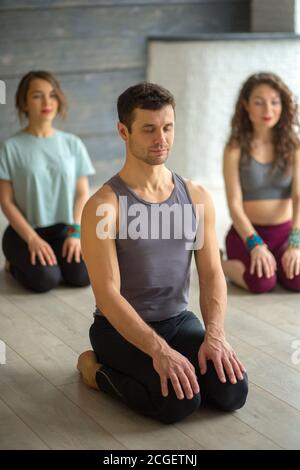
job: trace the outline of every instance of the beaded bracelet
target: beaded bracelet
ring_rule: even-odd
[[[246,244],[248,251],[250,251],[258,245],[265,245],[264,241],[263,240],[258,234],[254,233],[254,234],[246,238]]]
[[[76,238],[80,239],[80,225],[75,223],[71,225],[70,225],[67,233],[67,237],[72,238]]]
[[[300,230],[299,228],[295,228],[293,229],[292,229],[289,235],[288,243],[289,247],[294,248],[300,248]]]

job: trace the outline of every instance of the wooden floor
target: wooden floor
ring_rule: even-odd
[[[91,288],[71,289],[62,286],[46,294],[31,294],[19,287],[15,281],[1,269],[0,274],[0,337],[7,345],[7,364],[0,366],[0,449],[9,449],[181,449],[300,449],[300,364],[292,364],[292,341],[300,338],[300,294],[289,293],[279,288],[272,293],[258,296],[248,294],[230,285],[227,321],[227,336],[247,367],[250,380],[249,398],[244,408],[232,414],[200,410],[184,421],[172,426],[161,425],[149,419],[139,416],[102,393],[91,390],[81,383],[75,366],[78,354],[89,347],[88,330],[91,323],[94,304]],[[198,294],[195,279],[192,281],[190,307],[198,312]]]

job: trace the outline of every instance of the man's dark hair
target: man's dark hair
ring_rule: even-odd
[[[171,92],[159,85],[147,82],[143,82],[127,88],[119,97],[117,105],[119,120],[122,123],[126,126],[129,132],[131,132],[131,127],[134,120],[134,109],[158,110],[170,104],[175,111],[175,99]]]

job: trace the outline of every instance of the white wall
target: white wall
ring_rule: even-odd
[[[223,148],[229,133],[231,119],[236,99],[242,83],[249,75],[261,71],[271,71],[280,75],[296,95],[300,97],[300,40],[261,40],[250,40],[187,41],[179,42],[154,41],[150,43],[147,79],[169,88],[174,93],[177,103],[176,134],[174,147],[168,163],[170,167],[185,177],[194,179],[209,189],[214,197],[217,211],[217,228],[220,244],[222,244],[224,233],[229,223],[229,219],[223,190],[222,163]]]
[[[297,32],[299,35],[300,29],[300,0],[295,0],[295,20],[294,18],[295,32]]]

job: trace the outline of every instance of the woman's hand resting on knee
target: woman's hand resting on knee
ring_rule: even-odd
[[[293,248],[289,247],[284,253],[281,259],[283,269],[288,279],[292,279],[300,274],[300,250],[296,248]]]
[[[32,238],[28,241],[28,247],[30,254],[31,265],[36,265],[36,259],[38,258],[42,266],[48,265],[52,266],[57,264],[57,260],[53,250],[51,246],[43,239],[37,234]]]
[[[250,274],[256,274],[260,278],[264,276],[268,278],[272,277],[277,269],[276,261],[274,256],[268,249],[266,245],[258,245],[250,251],[250,256],[251,260],[250,269]]]
[[[66,262],[71,263],[73,259],[73,257],[76,263],[80,263],[81,259],[81,244],[80,239],[69,237],[67,237],[64,242],[62,249],[62,256],[63,258],[67,257]]]

